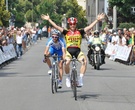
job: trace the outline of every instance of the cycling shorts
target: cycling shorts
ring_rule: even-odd
[[[71,47],[68,47],[66,53],[66,57],[69,57],[67,58],[72,59],[73,56],[76,56],[74,57],[78,59],[82,56],[84,56],[84,54],[85,53],[81,52],[80,48],[76,48],[75,46],[75,48]]]

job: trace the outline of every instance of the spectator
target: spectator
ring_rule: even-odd
[[[132,46],[132,39],[130,34],[131,33],[127,31],[126,35],[127,43],[126,42],[127,46]]]
[[[19,31],[17,32],[16,41],[17,45],[16,46],[17,57],[20,58],[21,55],[22,57],[23,52],[22,43],[23,37],[21,31]]]
[[[48,37],[51,37],[51,26],[49,26],[48,29]]]
[[[119,44],[119,37],[115,31],[113,34],[111,43],[115,44]]]
[[[47,29],[46,25],[42,28],[42,32],[43,36],[47,38]]]
[[[124,33],[121,33],[122,42],[122,46],[125,46],[126,44],[126,39]]]
[[[38,35],[37,39],[41,38],[39,39],[42,40],[42,30],[38,27],[37,26],[38,31]]]
[[[36,35],[37,32],[35,28],[31,30],[32,38],[32,42],[36,44],[37,44],[37,33]]]
[[[4,52],[2,46],[2,33],[0,33],[0,48],[2,52]]]

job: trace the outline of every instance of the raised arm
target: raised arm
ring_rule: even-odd
[[[50,22],[52,26],[57,29],[61,32],[63,32],[63,28],[57,25],[55,24],[57,23],[55,23],[51,20],[49,15],[48,14],[46,15],[42,14],[41,17],[43,20],[48,20],[49,22],[49,24]]]
[[[85,33],[86,32],[94,27],[96,23],[97,23],[102,20],[105,16],[105,14],[101,13],[103,14],[98,14],[98,15],[95,21],[88,26],[84,28]]]

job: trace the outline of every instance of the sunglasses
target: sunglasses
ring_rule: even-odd
[[[69,23],[69,25],[76,25],[76,23]]]
[[[52,38],[58,38],[58,36],[52,36]]]

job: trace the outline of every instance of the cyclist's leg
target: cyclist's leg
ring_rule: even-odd
[[[66,51],[66,55],[65,60],[66,60],[65,65],[65,73],[68,74],[70,73],[70,62],[72,61],[69,61],[73,58],[72,57],[68,51]]]
[[[60,75],[59,73],[59,78],[62,82],[63,72],[63,61],[61,59],[59,62],[59,71]]]
[[[62,54],[63,56],[62,50],[58,50],[54,52],[58,54],[59,66],[58,64],[59,68],[59,74],[60,72],[59,77],[62,82],[63,72],[63,67]]]
[[[80,52],[77,58],[81,64],[80,73],[79,81],[79,85],[77,86],[81,86],[79,87],[83,86],[83,77],[86,71],[87,66],[87,62],[86,57],[82,52]]]
[[[70,73],[69,75],[70,71],[70,62],[72,61],[70,61],[72,57],[68,51],[66,51],[66,55],[65,59],[66,61],[64,67],[65,65],[65,73],[67,74],[66,81],[66,85],[67,87],[71,87],[70,78]]]
[[[81,64],[80,73],[81,74],[85,74],[87,66],[87,62],[86,57],[83,52],[80,52],[77,58]]]
[[[51,61],[49,57],[47,57],[46,60],[46,62],[49,68],[51,69],[52,68]],[[51,46],[49,49],[49,53],[48,51],[47,56],[52,55],[54,54],[54,50]]]

